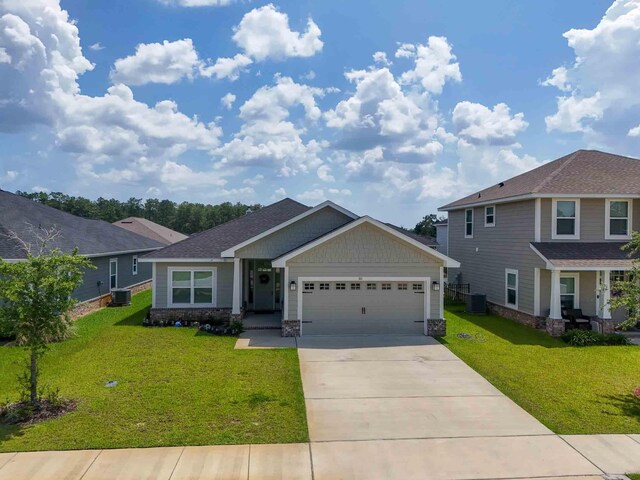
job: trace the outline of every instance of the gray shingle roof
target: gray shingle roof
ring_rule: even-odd
[[[35,243],[34,229],[55,227],[60,233],[51,246],[69,252],[77,247],[80,254],[87,255],[95,255],[129,251],[148,251],[162,247],[161,243],[122,229],[104,221],[87,219],[70,214],[5,191],[0,190],[0,259],[17,259],[26,258],[26,253],[20,244],[7,236],[14,233],[25,242]]]
[[[629,257],[629,252],[621,249],[626,244],[623,242],[532,242],[531,245],[545,258],[558,267],[585,267],[606,265],[612,267],[628,267],[633,263],[633,259],[638,257]]]
[[[569,194],[573,195],[596,194],[613,194],[617,195],[640,194],[640,160],[593,150],[580,150],[551,162],[530,171],[448,204],[439,209],[448,210],[464,207],[471,204],[484,203],[530,194]]]
[[[303,213],[311,208],[291,199],[287,198],[278,202],[195,235],[146,256],[155,258],[220,258],[223,251],[247,240]]]
[[[130,217],[114,222],[112,224],[143,236],[157,241],[165,245],[169,245],[188,238],[188,235],[183,234],[156,223],[144,218],[136,217]]]

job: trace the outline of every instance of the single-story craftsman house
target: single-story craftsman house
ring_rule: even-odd
[[[277,314],[281,320],[282,336],[322,334],[412,334],[443,335],[445,331],[443,308],[443,276],[445,267],[458,267],[459,263],[432,248],[434,241],[366,216],[360,217],[329,200],[312,208],[290,199],[285,199],[149,254],[140,260],[153,264],[153,294],[151,319],[174,320],[240,319],[248,312]]]
[[[96,268],[86,271],[82,285],[74,292],[73,297],[82,302],[86,303],[79,308],[92,308],[93,304],[102,305],[109,300],[111,290],[118,288],[132,288],[136,290],[147,287],[151,277],[151,265],[138,262],[139,257],[163,246],[160,242],[133,233],[104,221],[84,218],[67,213],[15,194],[0,190],[0,258],[6,261],[22,261],[28,257],[25,245],[31,244],[35,250],[31,253],[37,253],[38,236],[42,236],[45,230],[55,229],[57,236],[49,243],[50,247],[69,253],[76,247],[79,253],[89,258]]]

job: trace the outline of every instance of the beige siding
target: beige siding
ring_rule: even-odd
[[[518,298],[519,310],[533,314],[534,280],[534,268],[545,268],[544,262],[531,250],[529,244],[534,238],[535,201],[530,200],[495,205],[495,227],[484,227],[484,207],[474,207],[474,227],[473,238],[465,238],[464,209],[449,212],[449,256],[461,263],[461,269],[450,270],[449,281],[454,283],[457,272],[462,274],[461,283],[470,283],[472,292],[485,293],[488,301],[501,305],[505,304],[505,269],[516,269],[519,273],[519,281]]]
[[[156,271],[153,285],[155,297],[155,308],[167,308],[168,304],[168,267],[184,267],[188,269],[190,267],[217,267],[217,307],[222,308],[231,308],[232,304],[233,274],[233,262],[218,262],[216,263],[156,263]]]
[[[441,261],[411,245],[371,225],[363,224],[288,261],[289,273],[289,281],[296,281],[300,277],[430,277],[432,282],[439,281]],[[428,286],[424,286],[430,296],[431,318],[439,318],[440,292],[435,292]],[[297,319],[297,292],[288,292],[288,319]]]
[[[331,207],[325,207],[317,212],[267,236],[237,251],[236,256],[242,258],[248,258],[273,259],[347,223],[353,219]]]
[[[593,316],[598,314],[596,307],[596,271],[584,271],[579,272],[580,294],[579,305],[585,315]]]

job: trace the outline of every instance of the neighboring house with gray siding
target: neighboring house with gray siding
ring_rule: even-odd
[[[449,270],[449,279],[453,282],[470,284],[471,292],[484,293],[493,311],[558,335],[564,331],[568,309],[581,309],[584,315],[592,318],[594,327],[609,331],[627,315],[623,310],[612,311],[608,306],[611,282],[625,276],[633,262],[621,249],[640,225],[640,160],[596,151],[579,151],[444,206],[439,210],[448,212],[448,254],[461,263],[461,268]]]
[[[442,289],[444,268],[460,265],[434,249],[435,241],[367,217],[360,217],[329,201],[311,208],[288,198],[147,255],[140,262],[153,264],[153,295],[151,315],[154,319],[234,320],[243,318],[245,314],[277,316],[283,336],[321,334],[372,333],[419,333],[441,336],[445,330]]]
[[[135,287],[151,280],[151,265],[139,261],[139,257],[162,247],[160,242],[144,237],[103,221],[87,219],[70,214],[36,202],[27,198],[0,190],[0,258],[7,261],[22,261],[28,256],[23,243],[31,244],[37,249],[37,235],[45,230],[56,230],[57,235],[49,246],[68,253],[77,248],[78,253],[89,258],[96,268],[87,270],[81,286],[75,291],[73,296],[80,301],[95,300],[110,293],[113,288]]]
[[[112,223],[119,227],[140,235],[157,241],[165,245],[176,243],[187,238],[189,236],[173,230],[144,218],[138,217],[129,217]]]

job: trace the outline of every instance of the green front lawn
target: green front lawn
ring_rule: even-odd
[[[60,418],[25,427],[0,426],[0,451],[168,446],[179,445],[304,442],[308,440],[305,409],[296,349],[234,351],[235,338],[210,336],[187,328],[144,328],[141,322],[150,304],[151,292],[147,291],[135,296],[130,307],[104,309],[77,320],[77,337],[52,346],[41,364],[43,382],[60,388],[61,395],[78,400],[78,409]],[[18,384],[16,377],[26,356],[21,348],[0,346],[0,400],[17,400]],[[105,383],[111,380],[119,381],[115,388],[105,388]]]
[[[640,347],[570,347],[560,340],[512,321],[492,315],[479,316],[464,314],[464,307],[452,306],[447,309],[447,336],[440,339],[447,347],[504,393],[556,433],[563,434],[640,433],[640,399],[633,396],[633,389],[640,386]],[[461,339],[459,333],[473,334],[473,339]]]

